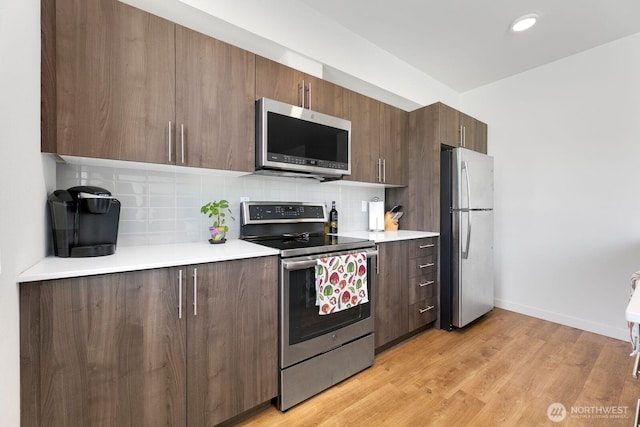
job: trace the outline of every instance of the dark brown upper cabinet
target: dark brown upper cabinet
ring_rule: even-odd
[[[487,125],[459,111],[441,103],[434,104],[437,111],[437,129],[439,136],[439,143],[453,147],[462,147],[487,154]]]
[[[57,0],[42,2],[42,151],[69,155],[245,171],[254,170],[254,135],[255,55],[114,0]]]
[[[114,0],[56,0],[42,2],[42,151],[78,156],[163,163],[167,162],[167,153],[170,134],[170,123],[175,119],[175,24]]]
[[[408,127],[408,113],[389,105],[355,92],[349,90],[350,104],[350,112],[349,119],[352,123],[351,142],[351,151],[352,173],[344,179],[355,181],[393,185],[404,185],[406,180],[403,144],[406,138]]]
[[[294,69],[260,56],[256,56],[256,100],[263,97],[302,107],[341,118],[346,118],[349,110],[348,100],[342,87]]]
[[[176,26],[176,119],[175,158],[177,164],[196,167],[219,169],[226,169],[251,172],[255,169],[254,129],[255,123],[254,95],[255,91],[255,55],[249,52],[181,26]]]
[[[405,146],[408,136],[408,120],[409,116],[407,112],[401,109],[383,103],[381,107],[380,131],[380,153],[379,155],[382,160],[382,183],[396,185],[406,185],[407,180],[406,167],[406,153]]]

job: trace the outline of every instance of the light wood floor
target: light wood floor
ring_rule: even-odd
[[[240,424],[246,426],[483,426],[560,426],[590,425],[599,426],[632,426],[637,400],[640,396],[640,379],[632,378],[633,358],[628,356],[631,348],[629,343],[499,309],[495,310],[466,328],[452,332],[431,329],[377,356],[373,366],[282,414],[273,406]],[[548,406],[557,402],[563,404],[567,411],[565,419],[561,423],[552,422],[547,415]],[[617,419],[610,415],[611,411],[618,411]]]

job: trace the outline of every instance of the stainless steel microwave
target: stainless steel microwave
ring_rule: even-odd
[[[347,120],[265,98],[256,101],[256,172],[289,176],[306,176],[324,180],[338,179],[351,173],[351,122]]]

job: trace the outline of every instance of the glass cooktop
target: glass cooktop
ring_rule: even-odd
[[[311,236],[297,236],[262,239],[251,240],[252,242],[280,250],[283,257],[327,253],[369,248],[374,246],[374,242],[369,240],[332,235],[313,235]]]

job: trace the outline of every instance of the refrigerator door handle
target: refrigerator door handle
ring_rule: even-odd
[[[467,228],[466,245],[466,249],[463,249],[461,255],[463,259],[468,259],[469,254],[471,231],[471,206],[470,183],[468,165],[467,161],[462,161],[462,168],[465,172],[467,192],[467,207],[466,211],[467,217]]]
[[[462,170],[464,170],[466,179],[467,199],[467,204],[466,208],[471,209],[471,202],[470,185],[470,181],[468,167],[468,162],[463,160],[462,165]]]
[[[467,214],[467,222],[466,249],[463,248],[461,252],[461,257],[464,259],[468,259],[469,255],[470,242],[471,234],[471,219],[472,211],[468,209],[465,213]]]

